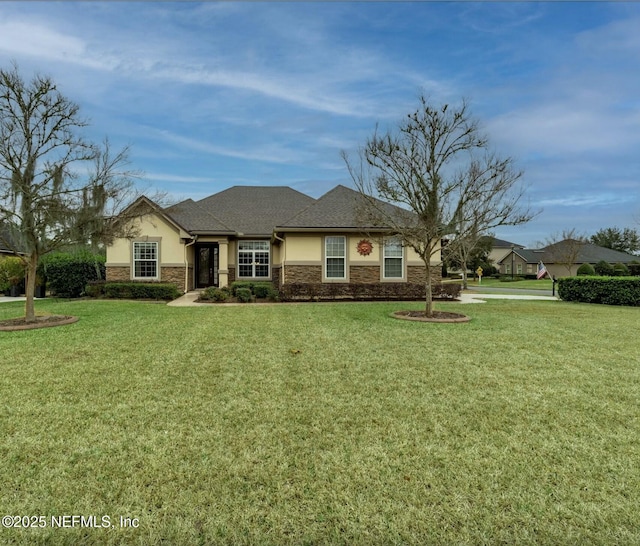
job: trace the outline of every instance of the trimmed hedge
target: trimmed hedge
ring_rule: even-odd
[[[70,253],[56,252],[43,257],[39,268],[46,280],[47,286],[53,295],[68,298],[75,298],[84,295],[86,286],[90,282],[105,278],[105,256],[84,252]]]
[[[151,283],[129,282],[98,282],[96,283],[90,283],[86,288],[86,294],[92,297],[101,297],[117,299],[141,299],[164,300],[172,300],[182,295],[173,283]]]
[[[602,276],[613,276],[615,273],[613,266],[607,262],[602,260],[595,264],[594,269],[596,274]]]
[[[629,270],[630,275],[635,276],[640,276],[640,264],[635,263],[631,263],[627,265]]]
[[[241,287],[236,289],[236,297],[239,302],[245,303],[250,302],[252,298],[252,294],[250,289]]]
[[[266,281],[236,281],[231,284],[231,292],[234,297],[238,297],[238,290],[249,290],[250,294],[259,299],[263,299],[267,298],[276,299],[278,294],[274,287],[272,282]]]
[[[588,263],[583,263],[578,267],[576,275],[581,276],[593,276],[595,275],[595,271],[592,265]]]
[[[273,283],[269,281],[236,281],[231,283],[231,293],[234,297],[238,297],[238,290],[243,289],[247,289],[251,294],[257,298],[269,298],[273,297],[277,291],[273,286]]]
[[[370,284],[352,283],[291,283],[283,286],[280,292],[280,298],[284,301],[307,301],[344,299],[363,300],[421,300],[425,298],[425,285],[420,283],[374,283]],[[432,285],[433,300],[451,300],[459,297],[461,290],[461,285],[457,283],[447,283]]]
[[[558,280],[558,293],[561,299],[568,301],[614,305],[640,306],[640,279],[635,277],[566,277]]]

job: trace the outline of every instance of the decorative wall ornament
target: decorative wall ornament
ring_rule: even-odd
[[[370,240],[364,239],[363,239],[358,242],[357,246],[357,250],[359,254],[363,256],[367,256],[370,255],[373,249],[373,245]]]

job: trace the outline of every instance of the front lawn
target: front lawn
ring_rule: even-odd
[[[394,320],[387,315],[395,309],[423,307],[421,303],[332,303],[262,306],[176,308],[154,303],[49,300],[37,303],[38,310],[81,317],[78,324],[23,332],[0,332],[1,506],[5,515],[45,516],[45,528],[0,529],[0,543],[53,544],[640,544],[637,504],[640,493],[640,361],[637,349],[638,309],[548,302],[490,301],[481,305],[439,304],[435,307],[473,315],[469,324],[428,324]],[[108,528],[51,528],[51,516],[94,516]],[[1,304],[0,319],[20,315],[21,304]],[[139,528],[120,528],[120,517],[137,518]]]

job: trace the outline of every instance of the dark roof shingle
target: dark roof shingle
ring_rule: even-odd
[[[163,210],[163,212],[172,218],[178,224],[188,231],[193,232],[203,232],[214,233],[218,232],[227,233],[234,231],[197,204],[191,198]]]
[[[362,220],[360,211],[364,205],[364,201],[358,192],[342,185],[338,185],[321,197],[315,202],[284,223],[277,225],[281,229],[294,228],[320,229],[325,228],[354,228],[358,229],[369,228],[384,229],[384,226],[363,225],[367,223]],[[380,205],[388,209],[391,213],[409,217],[412,213],[388,203],[384,203],[380,201]]]
[[[235,186],[228,189],[198,201],[196,205],[239,234],[270,236],[276,226],[283,223],[303,209],[314,203],[315,199],[289,187],[281,186]]]

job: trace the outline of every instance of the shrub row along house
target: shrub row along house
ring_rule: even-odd
[[[363,226],[359,219],[360,195],[356,191],[340,185],[316,199],[288,187],[235,186],[198,201],[187,200],[164,209],[143,196],[130,206],[125,217],[137,216],[132,222],[134,236],[118,239],[107,248],[106,281],[162,281],[174,283],[182,292],[210,286],[224,287],[237,280],[272,281],[279,290],[289,287],[313,286],[323,294],[346,294],[361,286],[373,297],[388,295],[391,290],[399,292],[412,287],[424,295],[425,265],[412,249],[402,245],[384,226]],[[434,283],[441,280],[440,253],[432,257],[435,272]]]

